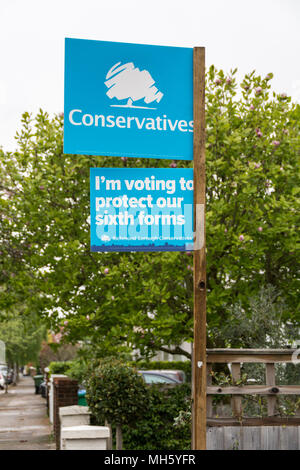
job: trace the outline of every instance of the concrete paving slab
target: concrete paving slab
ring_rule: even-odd
[[[55,450],[55,445],[51,433],[51,427],[47,415],[46,400],[39,395],[35,394],[34,380],[30,377],[22,377],[16,387],[10,386],[7,394],[0,392],[0,450]]]

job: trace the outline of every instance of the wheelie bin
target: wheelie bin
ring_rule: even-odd
[[[43,381],[44,380],[44,376],[42,375],[37,375],[33,376],[33,377],[35,385],[35,394],[38,394],[39,392],[40,385]]]

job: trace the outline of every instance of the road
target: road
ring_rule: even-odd
[[[34,380],[30,377],[23,377],[21,374],[19,384],[16,387],[10,386],[7,394],[0,390],[0,450],[55,450],[55,445],[51,437],[51,427],[46,412],[46,400],[39,395],[35,395]]]

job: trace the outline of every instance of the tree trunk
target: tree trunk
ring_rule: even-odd
[[[16,386],[17,384],[17,367],[15,361],[13,364],[13,369],[14,373],[13,378],[13,385]]]
[[[117,425],[116,428],[116,450],[122,450],[123,446],[123,443],[122,430],[120,425]]]
[[[19,381],[19,362],[17,362],[16,367],[16,380],[18,384]]]

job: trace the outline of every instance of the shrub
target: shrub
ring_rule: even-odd
[[[49,369],[50,375],[55,374],[62,374],[67,375],[67,372],[70,367],[70,366],[72,363],[72,361],[67,361],[65,362],[51,362],[49,365]]]
[[[187,450],[191,448],[191,428],[189,423],[182,427],[175,426],[175,420],[183,409],[187,409],[190,403],[191,389],[189,384],[183,384],[171,388],[158,385],[152,385],[148,387],[148,403],[144,410],[143,417],[138,421],[134,427],[123,426],[124,444],[125,449],[132,450]]]
[[[69,362],[69,366],[66,371],[65,373],[70,377],[77,380],[79,384],[84,385],[86,384],[86,378],[88,369],[88,365],[80,359],[76,359],[76,360]]]
[[[95,420],[99,425],[106,421],[111,424],[116,426],[117,432],[117,449],[122,448],[122,425],[132,425],[137,422],[143,416],[145,408],[148,406],[148,398],[147,387],[140,375],[138,375],[135,369],[116,359],[112,358],[107,359],[91,361],[86,382],[86,399]]]

